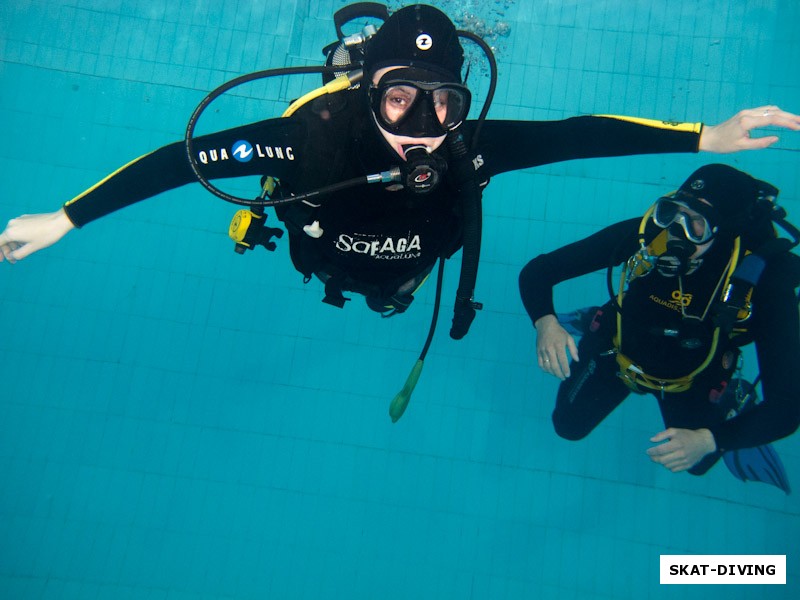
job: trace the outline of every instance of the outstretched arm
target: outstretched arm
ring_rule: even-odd
[[[750,134],[752,130],[769,126],[780,127],[795,131],[800,130],[800,116],[781,110],[778,106],[769,105],[750,109],[743,110],[724,122],[714,126],[705,126],[702,131],[699,144],[699,150],[720,153],[730,153],[742,150],[750,150],[766,148],[777,142],[779,138],[775,135],[753,138]]]
[[[70,231],[117,210],[171,189],[196,181],[187,159],[183,142],[176,142],[132,161],[67,203],[57,212],[22,216],[9,221],[5,229],[0,235],[0,259],[13,263],[55,243]],[[305,140],[305,128],[289,119],[273,119],[197,138],[195,142],[196,157],[208,179],[269,173],[281,177],[303,159],[295,153]],[[255,144],[246,159],[236,158],[235,150],[240,141],[249,139],[268,141]]]
[[[505,172],[568,160],[587,158],[667,153],[683,153],[703,151],[725,153],[769,147],[778,140],[778,136],[751,137],[751,132],[762,127],[779,127],[795,131],[800,130],[800,116],[782,110],[774,105],[743,110],[719,125],[709,125],[648,119],[619,115],[598,115],[575,117],[559,121],[487,121],[480,138],[479,150],[484,165],[480,172],[486,176],[493,176]]]

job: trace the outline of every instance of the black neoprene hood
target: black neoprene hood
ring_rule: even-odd
[[[711,164],[698,168],[679,188],[679,193],[687,194],[695,198],[702,198],[712,205],[719,219],[719,226],[723,229],[736,233],[740,233],[739,229],[747,224],[747,219],[760,196],[768,195],[777,196],[778,189],[766,182],[754,178],[748,174],[727,165],[719,164]]]
[[[432,6],[424,5],[413,5],[400,9],[392,14],[367,43],[365,54],[364,71],[370,75],[380,68],[395,65],[417,66],[423,68],[432,66],[447,73],[451,81],[461,82],[460,75],[464,57],[455,26],[445,14]]]

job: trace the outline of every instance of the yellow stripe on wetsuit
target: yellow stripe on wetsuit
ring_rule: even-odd
[[[700,122],[695,123],[668,121],[649,119],[620,115],[600,114],[592,116],[614,119],[633,123],[649,127],[676,131],[689,132],[700,134],[704,125]]]
[[[63,204],[64,207],[68,206],[79,200],[105,183],[110,179],[122,171],[153,153],[151,152],[137,158],[122,166],[98,182],[75,197]]]
[[[359,82],[363,75],[363,71],[359,69],[337,77],[323,86],[305,95],[292,103],[282,116],[287,117],[294,113],[301,106],[313,99],[324,94],[328,94],[347,89],[351,86]],[[83,192],[67,202],[62,206],[68,206],[81,199],[105,183],[120,172],[153,153],[151,152],[133,160],[119,168]]]

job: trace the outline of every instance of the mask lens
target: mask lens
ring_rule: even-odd
[[[664,198],[657,200],[653,215],[654,222],[661,228],[666,228],[673,222],[678,213],[679,205],[672,201]]]
[[[689,222],[683,226],[689,228],[689,240],[701,242],[707,240],[710,236],[708,222],[702,215],[691,215],[685,214],[685,220]]]
[[[380,106],[380,114],[385,123],[392,125],[396,124],[404,118],[410,111],[420,93],[416,88],[406,85],[394,85],[387,88],[383,91]]]
[[[437,117],[440,123],[447,129],[451,129],[465,118],[469,107],[469,98],[466,90],[454,87],[445,86],[432,91],[432,98]]]

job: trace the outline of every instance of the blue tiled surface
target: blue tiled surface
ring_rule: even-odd
[[[278,253],[236,256],[225,233],[232,209],[197,189],[182,189],[110,216],[16,266],[0,265],[0,597],[12,599],[481,598],[794,598],[798,596],[800,503],[766,486],[740,484],[721,467],[702,478],[674,475],[650,465],[643,450],[661,422],[652,400],[632,398],[583,443],[557,439],[548,420],[558,382],[542,377],[532,358],[533,333],[517,298],[516,275],[528,258],[644,210],[656,195],[675,186],[697,165],[718,159],[777,183],[790,214],[800,214],[799,134],[784,134],[777,150],[729,156],[666,156],[569,162],[496,178],[485,197],[485,238],[478,296],[487,304],[466,340],[454,344],[440,327],[409,411],[393,426],[386,409],[419,352],[428,324],[434,286],[430,284],[403,319],[381,321],[356,302],[340,313],[320,303],[319,285],[304,286],[289,264],[285,242]],[[181,136],[190,112],[211,87],[255,69],[320,62],[319,49],[333,39],[334,0],[195,2],[33,1],[0,4],[0,219],[54,208],[132,158]],[[501,76],[492,117],[550,119],[596,111],[715,123],[744,107],[772,103],[800,112],[800,4],[775,0],[535,2],[440,1],[454,17],[478,11],[491,25],[506,21],[511,35],[496,39]],[[789,585],[673,588],[658,585],[659,554],[788,554]],[[246,116],[273,115],[311,80],[264,84],[267,101],[241,100]],[[563,285],[556,300],[567,310],[604,297],[603,277]],[[776,443],[795,485],[800,468],[798,437]],[[452,298],[456,268],[449,266],[444,298]]]

